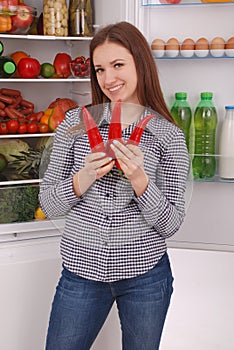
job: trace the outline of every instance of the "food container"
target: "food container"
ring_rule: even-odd
[[[37,13],[36,8],[23,4],[20,5],[15,7],[7,8],[0,7],[0,33],[11,34],[26,34],[29,30],[34,22]]]
[[[67,7],[66,0],[44,0],[43,7],[43,31],[44,35],[55,36],[68,36],[68,11]]]
[[[33,220],[35,211],[39,204],[38,198],[39,190],[39,185],[33,185],[29,184],[23,186],[19,185],[11,186],[0,186],[0,223],[24,222]]]
[[[89,78],[90,76],[90,65],[87,63],[79,63],[71,62],[70,65],[71,70],[72,74],[73,77],[78,78]]]

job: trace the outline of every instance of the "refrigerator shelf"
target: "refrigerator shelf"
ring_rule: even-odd
[[[154,58],[154,59],[161,60],[192,60],[196,59],[194,60],[214,59],[233,59],[234,57],[234,56],[222,56],[218,57],[210,55],[208,55],[204,57],[199,57],[194,54],[193,56],[189,57],[182,56],[181,54],[180,54],[175,57],[170,57],[165,55],[161,57],[157,57],[157,56],[153,54]]]
[[[54,133],[50,132],[46,133],[41,133],[29,134],[31,133],[23,134],[10,134],[0,135],[0,139],[5,139],[18,138],[16,139],[21,138],[19,139],[24,138],[32,138],[39,137],[37,138],[45,137],[49,137],[54,136]]]
[[[0,37],[0,38],[5,39],[9,38],[10,39],[19,39],[38,40],[47,40],[52,41],[50,40],[59,41],[89,41],[93,38],[91,37],[77,37],[69,36],[65,37],[55,36],[34,35],[24,35],[6,34],[2,34],[1,32]]]
[[[163,3],[163,0],[161,2],[158,0],[142,0],[141,4],[142,6],[151,7],[173,7],[196,6],[211,6],[218,5],[216,6],[225,5],[233,5],[234,3],[231,1],[209,1],[205,2],[193,0],[182,0],[181,2],[177,3]]]
[[[40,83],[56,83],[60,82],[64,83],[79,82],[90,82],[90,78],[74,78],[70,77],[72,78],[59,78],[54,79],[50,78],[46,79],[41,78],[31,79],[15,78],[11,78],[1,79],[1,82],[5,82],[6,83],[10,82],[19,83],[35,83],[33,82]]]
[[[6,181],[0,181],[0,187],[3,186],[17,185],[34,184],[38,184],[43,181],[41,180],[43,179],[28,179],[24,180],[20,180]]]
[[[62,231],[64,227],[64,218],[57,218],[52,220],[47,219],[43,220],[36,220],[25,222],[17,222],[4,224],[0,224],[1,231],[0,234],[0,244],[4,241],[16,241],[35,238],[53,236],[60,236]],[[34,234],[32,237],[32,232]]]

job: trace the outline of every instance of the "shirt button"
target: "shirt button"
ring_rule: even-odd
[[[108,193],[106,193],[106,197],[109,198],[110,196],[110,194]]]
[[[106,220],[109,220],[109,216],[106,216]]]

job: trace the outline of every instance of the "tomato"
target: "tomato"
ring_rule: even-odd
[[[17,132],[19,126],[19,122],[15,119],[11,119],[13,120],[10,120],[6,123],[8,131],[13,134]]]
[[[37,116],[34,112],[33,114],[29,115],[27,118],[28,121],[37,121]]]
[[[31,122],[27,124],[27,132],[30,133],[37,133],[38,131],[38,127],[36,123],[32,122]]]
[[[30,58],[23,58],[19,61],[18,68],[19,73],[22,78],[36,78],[39,76],[41,67],[40,63],[37,59],[29,57]]]
[[[25,123],[20,123],[18,129],[18,133],[22,134],[26,134],[27,132],[27,124]]]
[[[0,134],[7,134],[8,132],[8,131],[7,127],[6,122],[1,122],[0,125]]]
[[[49,126],[48,125],[43,123],[39,123],[38,128],[39,132],[42,133],[47,133],[51,130],[49,130]]]

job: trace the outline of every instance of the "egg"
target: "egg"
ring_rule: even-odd
[[[164,40],[160,39],[155,39],[152,41],[151,48],[153,50],[164,50],[165,48],[165,44]]]
[[[167,40],[166,44],[165,48],[166,46],[166,55],[169,57],[176,57],[179,53],[179,45],[180,47],[179,41],[175,38],[171,38]]]
[[[226,49],[234,49],[234,37],[232,37],[228,39],[225,46]]]
[[[164,56],[165,44],[164,40],[160,39],[156,38],[158,39],[154,39],[151,44],[151,50],[153,51],[153,55],[156,57],[162,57]]]
[[[209,51],[209,43],[207,39],[203,37],[201,38],[199,38],[195,43],[195,55],[199,57],[206,57],[208,55]]]
[[[230,37],[226,42],[225,47],[225,52],[227,56],[234,56],[234,37]]]
[[[195,49],[198,50],[207,50],[209,47],[209,43],[207,39],[205,38],[200,38],[196,41],[195,45]]]
[[[222,57],[224,54],[225,44],[225,40],[221,37],[216,37],[214,38],[213,38],[209,46],[210,50],[212,56],[217,57]]]
[[[185,38],[187,39],[184,39],[181,45],[180,50],[182,56],[187,57],[192,57],[194,54],[194,50],[195,44],[194,40],[190,38]]]

